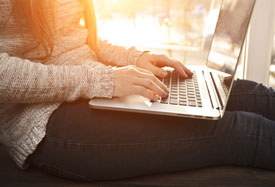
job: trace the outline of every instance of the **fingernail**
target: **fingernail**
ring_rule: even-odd
[[[166,94],[168,95],[169,94],[169,90],[166,86]]]
[[[162,74],[163,77],[166,77],[167,76],[167,72],[165,71],[163,71]]]

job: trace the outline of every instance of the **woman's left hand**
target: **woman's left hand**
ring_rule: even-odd
[[[159,55],[151,54],[148,52],[146,52],[140,56],[136,64],[136,66],[150,71],[155,75],[161,78],[163,78],[167,76],[167,72],[160,67],[164,67],[166,66],[170,67],[173,67],[183,78],[187,78],[192,76],[193,74],[190,70],[185,67],[182,63],[176,60],[168,58],[168,57],[164,55]]]

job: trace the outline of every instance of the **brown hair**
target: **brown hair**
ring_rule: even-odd
[[[13,5],[14,9],[13,10],[18,26],[21,30],[23,25],[26,24],[30,31],[33,35],[41,44],[46,52],[46,56],[42,58],[44,60],[51,56],[54,46],[54,41],[53,37],[55,22],[55,13],[54,15],[55,9],[55,0],[29,0],[25,1],[19,0],[15,0]],[[97,32],[97,28],[95,12],[93,2],[92,0],[80,0],[84,8],[84,15],[85,25],[88,30],[89,34],[87,39],[87,43],[94,52],[98,55],[98,48],[97,41],[98,43]],[[48,19],[46,12],[49,7],[53,17]],[[25,21],[23,24],[23,19]]]

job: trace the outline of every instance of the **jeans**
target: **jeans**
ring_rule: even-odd
[[[275,91],[253,82],[238,79],[235,83],[226,112],[223,118],[217,121],[184,118],[112,111],[95,110],[90,108],[87,100],[79,100],[75,102],[62,104],[52,115],[47,126],[47,132],[45,137],[29,160],[34,165],[49,173],[63,177],[88,181],[118,179],[137,176],[168,172],[173,172],[218,165],[233,165],[264,168],[269,169],[275,169]]]

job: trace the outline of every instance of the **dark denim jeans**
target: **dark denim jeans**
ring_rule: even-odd
[[[96,110],[89,108],[88,101],[82,100],[71,103],[64,103],[51,117],[48,124],[46,136],[30,159],[33,164],[46,171],[59,176],[83,180],[106,180],[115,179],[166,172],[172,172],[217,165],[234,165],[275,169],[275,91],[250,81],[238,80],[235,84],[227,111],[222,119],[218,121],[212,121],[143,114]]]

